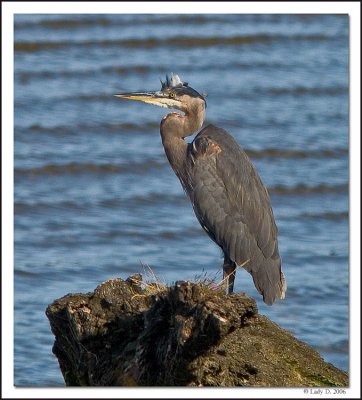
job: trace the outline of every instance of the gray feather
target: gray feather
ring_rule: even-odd
[[[193,174],[192,178],[193,184],[189,194],[191,198],[196,216],[209,235],[222,249],[227,256],[238,265],[245,264],[244,268],[252,274],[255,285],[267,304],[272,304],[276,298],[281,298],[283,289],[281,270],[281,262],[278,249],[277,236],[277,229],[274,219],[269,196],[257,172],[246,154],[232,137],[222,129],[209,125],[199,133],[190,147]]]

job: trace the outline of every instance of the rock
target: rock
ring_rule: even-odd
[[[178,282],[172,287],[144,283],[140,274],[136,274],[126,280],[116,279],[104,282],[89,294],[69,294],[49,305],[46,311],[55,340],[52,352],[57,356],[66,386],[247,386],[278,387],[315,386],[348,386],[348,375],[322,359],[317,352],[257,312],[255,301],[242,293],[227,295],[207,285],[188,282]]]

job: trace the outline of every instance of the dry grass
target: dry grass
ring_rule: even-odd
[[[220,277],[219,276],[221,272],[220,270],[219,270],[213,274],[208,273],[207,271],[203,270],[201,274],[195,276],[194,284],[206,286],[210,289],[215,290],[223,289],[222,288],[222,284],[223,280],[219,281]]]
[[[141,265],[143,269],[143,275],[145,278],[144,280],[141,275],[140,280],[136,282],[143,290],[142,294],[137,294],[134,296],[147,296],[161,293],[167,291],[167,286],[165,282],[158,276],[154,272],[150,266],[141,262]]]
[[[137,294],[134,296],[147,296],[152,295],[159,294],[167,290],[167,286],[166,282],[157,275],[155,273],[149,265],[144,263],[141,261],[140,263],[143,269],[143,275],[146,279],[142,279],[142,275],[139,281],[135,282],[137,284],[142,288],[143,292],[142,294]],[[198,285],[205,286],[212,290],[216,290],[225,291],[227,282],[227,277],[220,280],[221,268],[213,274],[211,274],[203,269],[199,275],[195,275],[194,283]],[[237,268],[241,268],[251,260],[247,260],[242,264],[237,266]]]

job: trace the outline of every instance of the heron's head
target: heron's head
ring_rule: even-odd
[[[183,82],[178,75],[171,73],[171,76],[166,76],[166,80],[161,82],[161,89],[158,91],[125,93],[114,95],[117,97],[124,99],[140,101],[162,107],[179,110],[186,113],[192,108],[196,106],[200,107],[200,105],[206,108],[206,102],[205,97],[189,86],[187,82]]]

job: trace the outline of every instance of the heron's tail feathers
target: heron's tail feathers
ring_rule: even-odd
[[[279,298],[284,300],[287,289],[287,283],[283,272],[281,271],[280,289],[280,293]]]

